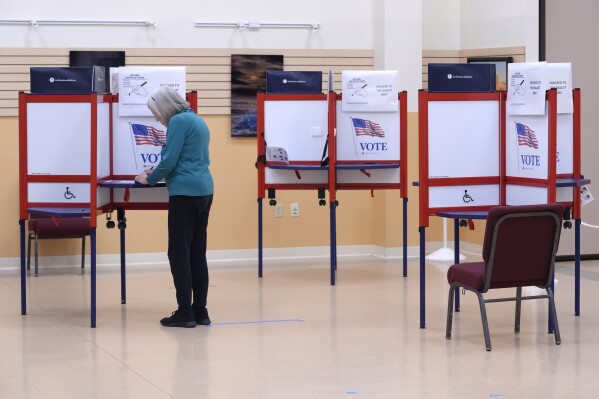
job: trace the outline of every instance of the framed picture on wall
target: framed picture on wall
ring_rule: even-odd
[[[496,90],[507,90],[507,65],[513,62],[513,57],[506,56],[508,57],[467,57],[467,63],[478,63],[495,64],[496,70]]]
[[[266,91],[266,70],[272,70],[283,71],[283,55],[234,55],[231,55],[231,137],[255,137],[257,134],[257,106],[256,97],[257,93]]]

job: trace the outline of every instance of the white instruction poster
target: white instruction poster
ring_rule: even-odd
[[[397,85],[397,71],[342,71],[342,112],[397,112],[398,108]]]
[[[508,64],[507,111],[508,115],[545,115],[547,80],[547,67],[545,62],[539,62],[537,63],[512,63]]]
[[[548,88],[555,88],[557,91],[557,110],[558,114],[570,113],[574,113],[572,90],[573,86],[572,81],[572,68],[571,63],[547,63],[547,70]]]
[[[175,89],[184,99],[186,92],[186,72],[185,67],[119,67],[118,74],[119,112],[120,116],[153,116],[147,107],[147,102],[153,92],[160,87],[166,86]]]

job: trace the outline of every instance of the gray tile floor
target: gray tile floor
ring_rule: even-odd
[[[190,329],[164,328],[157,322],[175,308],[172,281],[166,265],[134,266],[127,272],[128,304],[120,305],[120,278],[117,268],[100,268],[98,275],[97,329],[89,329],[89,274],[80,275],[77,267],[60,269],[42,269],[39,278],[28,277],[28,316],[21,316],[18,271],[0,271],[0,398],[299,398],[595,398],[599,393],[599,309],[595,302],[599,291],[599,261],[587,261],[582,264],[582,316],[574,317],[573,262],[558,263],[556,275],[557,308],[563,344],[556,346],[552,335],[547,333],[547,301],[524,301],[521,333],[513,334],[513,303],[488,304],[488,310],[493,352],[485,351],[477,302],[473,293],[462,296],[462,311],[455,316],[453,339],[446,342],[444,335],[448,285],[445,278],[447,265],[427,263],[427,329],[419,329],[419,278],[417,258],[409,261],[409,276],[403,279],[399,262],[369,258],[340,258],[337,286],[329,286],[328,260],[266,265],[264,279],[258,279],[255,265],[219,265],[212,268],[209,308],[213,326]]]

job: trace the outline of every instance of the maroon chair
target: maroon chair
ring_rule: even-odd
[[[28,222],[28,228],[29,232],[28,239],[27,270],[30,270],[31,242],[33,239],[35,243],[35,276],[38,276],[38,241],[41,239],[55,239],[78,238],[82,238],[81,272],[84,273],[85,256],[85,237],[90,235],[90,219],[77,217],[71,218],[51,218],[30,219]]]
[[[495,302],[516,301],[515,330],[517,334],[520,330],[521,300],[549,298],[550,316],[553,320],[555,341],[558,346],[561,342],[552,287],[555,257],[558,247],[561,229],[561,225],[565,207],[560,204],[546,204],[544,205],[504,206],[492,208],[488,214],[483,246],[483,261],[455,264],[449,268],[447,276],[450,286],[446,330],[446,339],[451,339],[454,294],[457,288],[473,291],[477,295],[481,314],[486,350],[491,351],[491,345],[485,304]],[[516,287],[516,297],[492,299],[484,299],[483,294],[491,289]],[[526,286],[536,286],[546,290],[547,295],[522,296],[522,288]]]

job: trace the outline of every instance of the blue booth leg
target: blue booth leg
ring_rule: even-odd
[[[21,300],[21,314],[26,316],[26,276],[25,253],[25,220],[19,220],[20,228],[20,264]]]
[[[425,328],[425,241],[425,227],[419,227],[420,237],[420,328]]]
[[[454,219],[454,263],[456,264],[460,262],[460,244],[459,219]],[[459,288],[456,288],[454,298],[454,310],[459,313],[460,310],[460,303]]]
[[[407,209],[408,198],[403,198],[403,255],[403,277],[407,277],[407,253],[408,241],[407,237],[408,219],[408,207]]]
[[[91,297],[90,302],[91,324],[91,328],[96,328],[96,228],[92,226],[90,233],[91,269]]]
[[[335,285],[335,278],[337,266],[336,243],[336,204],[334,201],[330,203],[330,270],[330,277],[331,285]]]
[[[580,316],[580,260],[581,262],[580,253],[580,235],[581,219],[575,219],[575,316]]]
[[[263,202],[262,198],[258,198],[257,203],[258,201],[258,277],[262,279],[263,273],[263,206],[262,202]]]

